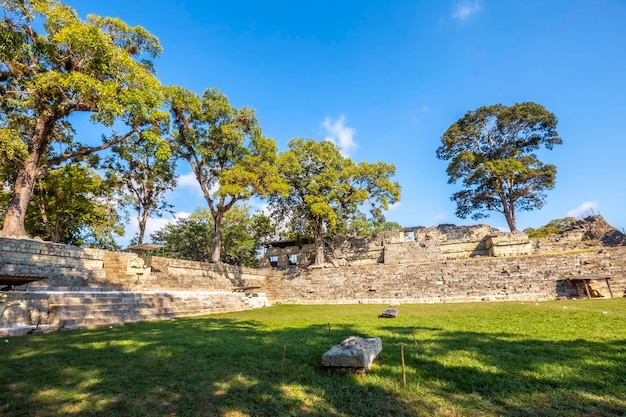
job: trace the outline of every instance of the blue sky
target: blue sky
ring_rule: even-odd
[[[530,0],[522,2],[505,0],[353,1],[218,1],[208,0],[66,1],[85,17],[88,13],[121,18],[129,24],[142,26],[158,37],[165,51],[155,62],[159,78],[164,85],[178,85],[200,93],[206,88],[217,87],[236,105],[255,108],[265,135],[276,139],[280,150],[286,150],[289,139],[297,137],[335,140],[354,161],[382,161],[395,164],[403,199],[387,213],[387,218],[404,226],[431,226],[443,223],[474,224],[473,220],[456,218],[450,196],[460,187],[447,184],[446,162],[436,159],[435,152],[446,129],[468,111],[487,105],[535,101],[556,115],[563,144],[551,151],[539,152],[540,160],[557,165],[556,189],[549,191],[545,207],[538,211],[518,212],[518,228],[538,227],[551,220],[592,210],[621,230],[626,228],[626,134],[626,0]],[[180,186],[168,197],[181,215],[206,204],[194,184],[188,165],[180,162]],[[494,212],[479,222],[506,229],[504,216]],[[171,219],[154,219],[149,227],[152,231]]]

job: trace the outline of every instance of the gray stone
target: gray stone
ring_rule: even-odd
[[[339,344],[334,346],[322,355],[322,364],[327,367],[348,368],[362,368],[366,370],[370,369],[374,360],[382,350],[382,340],[378,337],[369,338],[365,339],[357,336],[351,336],[343,341]]]
[[[381,317],[386,318],[393,318],[397,317],[398,313],[398,310],[396,309],[386,309],[382,311],[381,316]]]

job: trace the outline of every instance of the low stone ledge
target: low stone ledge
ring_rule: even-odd
[[[322,364],[327,367],[334,368],[340,368],[344,369],[349,368],[368,370],[371,368],[374,360],[382,350],[382,340],[378,337],[369,338],[365,339],[357,336],[351,336],[339,344],[334,346],[322,355]]]

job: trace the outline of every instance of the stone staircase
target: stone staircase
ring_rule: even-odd
[[[161,292],[77,291],[69,292],[57,291],[27,293],[21,293],[21,300],[30,297],[37,300],[37,307],[22,315],[14,315],[10,328],[0,329],[0,335],[8,335],[23,334],[36,329],[40,331],[52,331],[60,329],[73,329],[103,327],[135,322],[163,320],[181,317],[245,310],[262,307],[269,304],[265,293],[214,291],[173,291]]]

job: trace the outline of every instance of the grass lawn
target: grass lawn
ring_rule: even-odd
[[[142,323],[85,331],[70,331],[0,340],[0,416],[439,416],[626,416],[626,299],[510,303],[480,303],[421,305],[401,305],[397,319],[378,318],[385,305],[298,306],[282,305],[253,311],[160,322]],[[331,373],[321,366],[321,356],[329,347],[328,323],[334,344],[351,335],[382,337],[383,350],[370,371],[364,376]],[[403,386],[400,350],[404,346],[407,385]],[[286,339],[284,367],[282,358]]]

